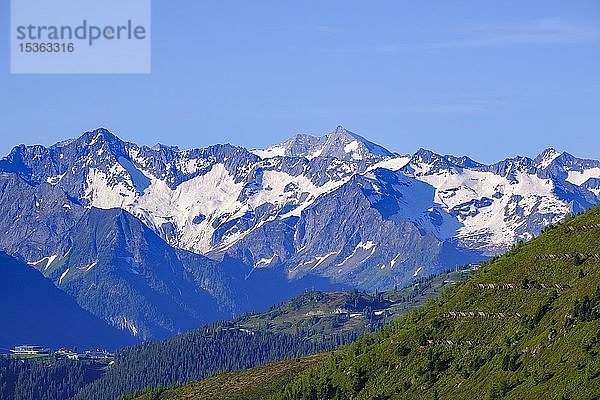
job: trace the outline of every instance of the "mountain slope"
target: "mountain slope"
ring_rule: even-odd
[[[50,259],[35,264],[44,274],[53,280],[58,287],[73,296],[82,307],[118,327],[126,329],[141,339],[166,337],[198,326],[202,323],[220,318],[226,314],[220,310],[216,300],[196,283],[193,276],[179,258],[177,252],[137,219],[121,209],[106,210],[90,208],[69,233],[69,240],[64,243],[63,249]],[[211,261],[195,254],[195,269],[208,269]]]
[[[199,400],[212,400],[217,398],[221,400],[236,400],[259,399],[276,393],[296,375],[317,363],[325,358],[325,354],[321,353],[309,356],[276,362],[254,368],[215,375],[199,382],[180,387],[146,389],[141,395],[134,394],[124,397],[124,399],[150,400],[159,398],[165,400],[192,399]]]
[[[78,306],[69,296],[57,288],[37,271],[21,261],[0,252],[0,321],[0,347],[5,350],[21,344],[37,344],[53,348],[66,347],[77,347],[81,350],[95,348],[115,349],[134,342],[133,338],[124,331],[117,330]]]
[[[600,227],[600,208],[596,208],[569,222],[547,230],[542,236],[512,250],[482,268],[470,279],[442,295],[440,300],[416,312],[375,336],[368,335],[297,379],[273,398],[299,399],[320,398],[402,398],[419,399],[442,398],[446,399],[481,398],[531,399],[545,397],[554,398],[587,399],[600,397],[600,314],[598,310],[600,303],[600,249],[598,238]]]
[[[295,238],[295,246],[300,249],[289,261],[291,277],[310,273],[330,277],[335,281],[373,290],[405,284],[416,278],[481,259],[481,254],[456,247],[450,239],[452,235],[451,230],[458,227],[450,222],[453,218],[433,202],[434,189],[428,185],[392,171],[379,168],[365,175],[354,176],[334,193],[323,195],[318,203],[307,209],[298,223]]]

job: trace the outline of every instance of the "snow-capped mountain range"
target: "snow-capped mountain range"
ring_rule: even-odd
[[[299,134],[282,143],[263,150],[248,150],[230,145],[218,145],[200,149],[185,150],[159,145],[150,148],[122,141],[104,129],[88,132],[76,140],[59,143],[49,148],[38,146],[19,146],[0,162],[1,171],[16,173],[34,186],[49,185],[60,189],[71,199],[85,206],[104,209],[121,208],[132,213],[174,247],[217,258],[250,240],[255,233],[286,223],[295,234],[288,238],[292,246],[277,252],[286,242],[283,237],[272,236],[262,251],[251,252],[244,257],[258,267],[263,267],[298,256],[308,244],[297,228],[300,221],[326,197],[342,193],[350,186],[360,187],[371,205],[389,221],[408,221],[423,234],[432,234],[440,241],[455,239],[463,248],[481,250],[486,256],[505,250],[518,240],[528,239],[548,223],[556,222],[568,212],[578,212],[600,202],[600,161],[579,159],[549,148],[534,159],[516,157],[491,165],[480,164],[466,157],[443,156],[421,149],[413,155],[399,156],[339,126],[335,131],[322,137]],[[361,243],[373,242],[372,238],[363,237]],[[324,221],[336,225],[344,221]]]
[[[186,150],[160,145],[151,148],[123,141],[104,129],[90,131],[77,138],[48,147],[19,145],[0,161],[0,226],[6,234],[0,240],[0,249],[19,255],[54,279],[59,288],[77,271],[78,276],[92,269],[96,250],[77,265],[67,261],[75,239],[69,236],[90,209],[123,209],[176,250],[206,256],[207,263],[231,260],[248,267],[244,274],[246,280],[259,270],[275,270],[293,280],[311,275],[358,288],[383,289],[409,282],[412,278],[483,258],[504,251],[518,240],[528,240],[549,223],[558,222],[567,212],[579,212],[600,202],[600,161],[581,159],[549,149],[535,158],[515,157],[487,166],[469,158],[441,155],[422,149],[411,155],[398,155],[339,126],[334,131],[321,137],[301,134],[265,149],[251,150],[226,144]],[[211,282],[202,288],[211,292]]]

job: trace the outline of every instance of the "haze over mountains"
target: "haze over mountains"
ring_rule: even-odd
[[[299,135],[263,150],[250,150],[226,144],[186,150],[160,145],[150,148],[123,141],[104,129],[97,129],[72,140],[46,147],[20,145],[0,162],[0,226],[5,234],[0,239],[0,250],[22,257],[75,299],[80,306],[108,322],[141,338],[165,337],[208,321],[271,305],[307,288],[325,289],[354,287],[372,290],[402,286],[414,278],[478,260],[505,250],[517,241],[529,239],[549,223],[556,222],[569,212],[578,212],[600,203],[600,161],[585,160],[549,149],[533,159],[519,156],[486,166],[467,157],[444,156],[422,149],[411,155],[397,155],[341,127],[322,137]]]

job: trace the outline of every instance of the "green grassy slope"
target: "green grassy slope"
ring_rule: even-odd
[[[299,399],[336,398],[377,399],[468,399],[473,398],[496,399],[589,399],[600,398],[600,311],[600,259],[594,257],[600,250],[600,208],[596,208],[568,222],[548,230],[538,238],[519,246],[480,269],[472,278],[457,285],[455,289],[442,294],[440,300],[402,319],[376,336],[370,335],[343,349],[320,366],[307,372],[290,384],[276,398]],[[477,284],[515,284],[515,287],[481,288]],[[571,227],[592,227],[586,230],[575,230]],[[470,316],[481,311],[486,316]],[[549,285],[561,285],[555,290]]]
[[[242,400],[252,398],[258,399],[278,393],[281,389],[301,372],[323,360],[327,357],[327,353],[322,353],[305,357],[271,363],[251,369],[224,373],[213,376],[198,382],[183,386],[164,389],[156,388],[147,391],[138,397],[134,396],[128,397],[140,400],[154,400],[158,398],[166,400],[182,400],[186,399],[203,400]]]
[[[427,305],[406,315],[376,334],[367,334],[356,342],[328,355],[322,362],[295,376],[293,370],[276,392],[260,389],[268,386],[268,379],[258,386],[238,374],[236,379],[237,395],[240,399],[523,399],[600,399],[600,259],[593,256],[600,252],[600,208],[596,208],[568,222],[547,230],[543,235],[510,251],[486,264],[470,278],[443,292],[438,301],[429,301]],[[208,380],[174,389],[172,393],[187,393],[189,399],[203,391]],[[269,377],[269,366],[264,366],[263,377]],[[588,227],[579,231],[574,227]]]

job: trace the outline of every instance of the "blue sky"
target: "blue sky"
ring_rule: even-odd
[[[410,153],[422,146],[444,154],[467,155],[487,163],[517,154],[533,156],[550,146],[584,157],[600,158],[600,1],[375,1],[210,1],[188,0],[152,1],[152,73],[148,75],[10,75],[8,55],[8,0],[0,0],[2,35],[0,45],[0,153],[5,154],[17,143],[48,145],[102,125],[124,139],[150,145],[159,142],[187,148],[227,142],[252,148],[279,142],[297,132],[324,134],[339,124],[398,153]]]

